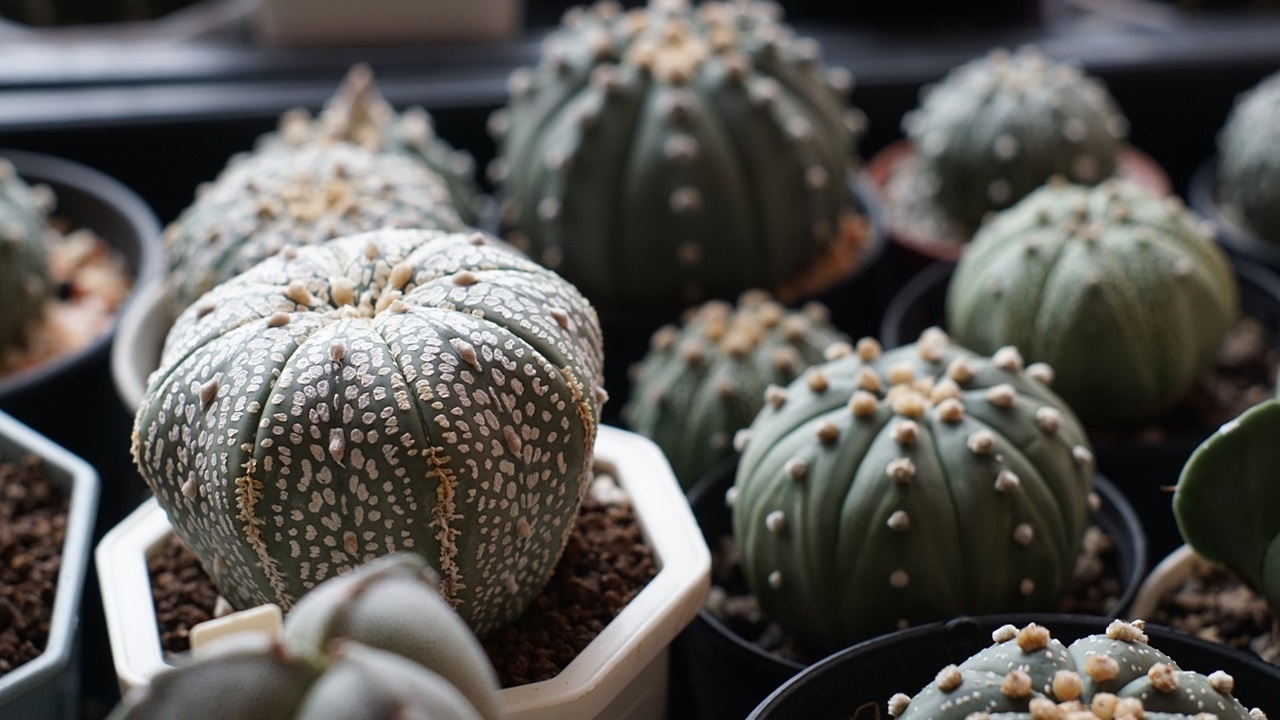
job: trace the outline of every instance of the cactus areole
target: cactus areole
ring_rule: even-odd
[[[770,387],[762,410],[748,431],[731,496],[734,530],[746,579],[765,610],[812,652],[829,651],[903,625],[967,614],[1045,610],[1059,598],[1071,577],[1088,519],[1094,463],[1084,432],[1068,407],[1046,387],[1052,372],[1042,364],[1024,367],[1017,351],[1008,346],[988,359],[959,347],[935,327],[914,344],[883,353],[875,341],[865,338],[841,357],[808,370],[786,388]]]
[[[517,616],[549,578],[570,531],[588,477],[603,391],[600,333],[594,310],[569,283],[530,261],[474,235],[388,229],[298,249],[290,248],[209,292],[178,317],[136,417],[133,448],[136,463],[182,539],[196,554],[222,593],[238,608],[272,601],[287,608],[311,587],[336,573],[393,551],[410,550],[424,556],[442,575],[442,593],[479,634]]]
[[[612,308],[682,307],[713,297],[732,297],[751,288],[778,290],[810,267],[823,253],[863,242],[866,220],[855,212],[847,181],[857,164],[855,144],[864,121],[846,102],[852,81],[846,71],[824,69],[816,41],[796,38],[778,19],[778,5],[758,2],[706,2],[695,8],[682,0],[655,0],[649,6],[624,12],[609,1],[567,12],[562,27],[547,39],[539,66],[517,71],[511,78],[511,102],[490,119],[500,150],[490,175],[505,186],[504,236],[533,257],[563,273],[597,303]]]
[[[948,326],[958,342],[981,353],[1012,343],[1030,360],[1048,362],[1056,371],[1055,389],[1086,422],[1119,422],[1149,419],[1179,402],[1198,378],[1209,369],[1225,335],[1238,318],[1238,287],[1229,263],[1206,226],[1185,209],[1178,199],[1158,197],[1132,182],[1111,180],[1092,188],[1055,181],[1000,214],[980,230],[956,267],[946,298]]]
[[[46,303],[52,296],[53,286],[49,273],[47,235],[52,232],[48,223],[48,214],[52,209],[55,197],[47,186],[30,186],[19,177],[12,163],[0,157],[0,354],[11,348],[25,345],[31,325],[43,316]]]

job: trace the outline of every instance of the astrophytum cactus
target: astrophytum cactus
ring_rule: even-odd
[[[1150,645],[1141,621],[1127,623],[1116,619],[1103,634],[1084,636],[1066,647],[1045,628],[1033,623],[1020,629],[1008,624],[992,633],[994,644],[959,664],[942,668],[934,680],[914,697],[897,693],[888,702],[889,715],[900,720],[1041,720],[1056,718],[1112,720],[1150,718],[1169,720],[1267,720],[1261,709],[1248,710],[1234,696],[1234,678],[1219,670],[1208,675],[1181,669],[1174,660]]]
[[[11,162],[0,158],[0,354],[9,349],[25,345],[30,326],[43,315],[46,303],[52,295],[53,287],[49,272],[47,236],[51,231],[47,221],[55,199],[47,186],[30,186],[20,178]]]
[[[445,181],[454,208],[464,222],[474,225],[482,208],[483,196],[475,180],[475,163],[470,153],[455,149],[436,133],[432,117],[422,107],[412,107],[398,113],[382,96],[377,87],[371,68],[364,63],[351,68],[339,90],[326,104],[322,112],[314,119],[306,109],[295,109],[282,115],[278,132],[264,137],[259,144],[264,147],[279,143],[298,146],[312,144],[355,143],[371,151],[405,155],[422,163]]]
[[[903,129],[917,151],[926,193],[947,217],[971,233],[986,212],[1013,204],[1056,174],[1091,185],[1112,175],[1127,132],[1127,122],[1100,81],[1084,74],[1075,66],[1052,63],[1037,50],[1028,46],[1014,53],[998,50],[953,69],[942,81],[923,90],[920,107],[904,116]]]
[[[1239,98],[1217,139],[1219,155],[1217,194],[1223,209],[1233,220],[1265,240],[1280,244],[1280,73],[1275,73]]]
[[[730,496],[734,531],[746,579],[764,610],[812,652],[828,651],[898,626],[966,614],[1042,610],[1053,606],[1071,578],[1088,519],[1095,462],[1084,433],[1071,411],[1046,386],[1052,372],[1043,364],[1025,367],[1016,349],[1006,346],[987,359],[955,345],[935,327],[913,344],[882,353],[875,340],[865,339],[836,359],[809,369],[787,387],[767,390],[765,406],[741,439],[745,447]]]
[[[1207,227],[1173,198],[1162,198],[1129,181],[1111,180],[1092,188],[1055,181],[997,216],[980,230],[957,265],[946,297],[947,324],[959,343],[983,353],[1005,344],[1017,346],[1029,360],[1047,362],[1056,370],[1055,390],[1086,422],[1122,422],[1151,418],[1181,400],[1197,378],[1210,368],[1223,338],[1238,316],[1238,289],[1234,274]]]
[[[442,574],[442,593],[479,634],[517,616],[548,579],[567,539],[590,472],[602,392],[602,340],[594,310],[570,284],[538,265],[475,234],[385,230],[283,252],[212,290],[178,317],[135,419],[135,461],[183,542],[197,555],[219,589],[236,608],[272,602],[287,608],[315,584],[343,570],[402,548],[423,555]]]
[[[287,245],[300,246],[381,228],[409,228],[460,231],[467,227],[455,211],[446,188],[439,176],[407,157],[369,151],[350,143],[330,145],[276,146],[234,158],[215,181],[199,190],[196,200],[165,231],[164,239],[171,283],[179,308],[184,308],[219,283],[255,265]]]
[[[496,675],[476,637],[437,593],[437,576],[419,556],[399,552],[322,583],[297,604],[285,621],[285,636],[280,642],[259,636],[225,638],[203,650],[195,661],[158,675],[150,685],[126,696],[110,720],[150,720],[236,718],[240,720],[398,720],[415,717],[449,720],[497,720],[502,716]]]
[[[736,308],[723,301],[711,301],[691,312],[679,328],[673,325],[661,328],[652,338],[650,350],[636,368],[632,396],[624,413],[631,428],[657,441],[671,463],[679,481],[686,490],[718,464],[733,455],[732,439],[736,431],[749,425],[762,406],[764,390],[771,384],[788,384],[805,368],[823,361],[824,350],[845,337],[828,322],[826,308],[815,303],[791,312],[762,292],[744,293]]]
[[[863,118],[846,104],[852,81],[846,71],[823,68],[817,42],[796,38],[778,19],[778,5],[756,2],[706,2],[695,9],[682,0],[655,0],[646,7],[624,12],[613,2],[568,11],[562,27],[547,39],[539,66],[517,71],[510,80],[510,104],[491,118],[491,130],[499,140],[499,157],[490,174],[504,185],[502,219],[506,238],[578,285],[596,304],[627,309],[681,308],[705,299],[732,297],[751,288],[777,289],[798,279],[825,252],[852,257],[865,237],[865,222],[852,203],[847,181],[857,162],[855,146]]]

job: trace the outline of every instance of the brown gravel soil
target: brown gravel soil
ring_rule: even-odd
[[[597,484],[584,499],[572,533],[551,580],[520,619],[495,631],[482,642],[499,675],[503,688],[554,678],[613,619],[657,573],[651,548],[646,544],[632,506],[610,481],[602,487]],[[213,617],[217,592],[196,557],[173,536],[148,561],[162,646],[169,655],[189,650],[189,633],[192,626]]]
[[[1225,644],[1238,649],[1250,650],[1272,664],[1280,665],[1280,635],[1275,631],[1269,607],[1264,599],[1234,576],[1221,568],[1212,567],[1190,577],[1170,594],[1163,598],[1149,621],[1175,628],[1204,639]]]
[[[68,501],[54,481],[47,476],[39,460],[32,455],[16,462],[0,462],[0,677],[43,653],[48,639],[57,579],[67,524]]]
[[[750,591],[740,570],[740,560],[733,537],[725,534],[712,549],[712,588],[705,608],[732,632],[766,651],[807,665],[819,660],[822,656],[808,651],[789,636],[781,626],[765,615],[756,598]],[[1089,526],[1072,580],[1066,594],[1055,611],[1059,612],[1106,615],[1124,590],[1113,540],[1096,526]]]

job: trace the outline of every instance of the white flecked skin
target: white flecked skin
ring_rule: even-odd
[[[517,616],[548,579],[567,538],[588,478],[603,391],[601,337],[596,313],[572,285],[523,257],[485,241],[484,236],[425,231],[383,230],[284,252],[207,293],[177,319],[134,423],[134,458],[182,540],[196,553],[223,594],[238,608],[273,601],[287,608],[318,581],[397,549],[418,552],[441,572],[442,593],[480,635]]]

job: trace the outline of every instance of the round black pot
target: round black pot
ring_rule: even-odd
[[[1262,265],[1273,270],[1280,270],[1280,244],[1268,241],[1258,236],[1239,222],[1218,203],[1216,195],[1217,175],[1217,160],[1210,160],[1200,165],[1193,174],[1189,183],[1187,196],[1189,205],[1214,224],[1216,237],[1224,249],[1230,254]]]
[[[1093,444],[1098,469],[1118,486],[1145,522],[1151,554],[1147,561],[1163,557],[1183,543],[1171,511],[1171,492],[1188,457],[1217,427],[1207,427],[1196,430],[1171,433],[1158,444],[1143,444],[1095,440]],[[884,315],[880,338],[886,348],[914,341],[925,328],[936,325],[945,328],[945,297],[953,265],[939,263],[925,269],[907,283],[891,301]],[[1260,322],[1271,335],[1273,346],[1280,347],[1280,279],[1269,270],[1241,256],[1232,256],[1231,262],[1238,281],[1242,313]]]
[[[680,637],[684,666],[682,670],[688,674],[700,720],[742,719],[773,690],[804,669],[803,663],[778,656],[741,637],[704,608]],[[1094,522],[1113,540],[1124,589],[1109,618],[1119,617],[1132,601],[1145,574],[1146,540],[1141,521],[1120,492],[1103,477],[1095,478],[1095,488],[1102,505],[1093,515]],[[716,547],[721,537],[732,534],[731,514],[724,501],[725,493],[734,482],[735,460],[722,465],[697,484],[688,494],[694,515],[709,546]],[[786,717],[810,717],[803,713]]]
[[[1008,623],[1021,628],[1032,621],[1049,628],[1053,636],[1066,643],[1083,636],[1103,632],[1110,618],[1079,615],[1030,614],[965,617],[905,630],[860,643],[812,665],[769,696],[749,717],[753,720],[803,718],[811,720],[878,720],[887,716],[887,699],[895,692],[914,694],[934,679],[938,671],[950,663],[958,663],[991,644],[991,632]],[[1152,647],[1159,649],[1176,661],[1181,668],[1207,674],[1220,670],[1234,676],[1237,696],[1246,707],[1259,707],[1272,714],[1280,707],[1280,669],[1245,653],[1163,627],[1148,625],[1146,629]]]

